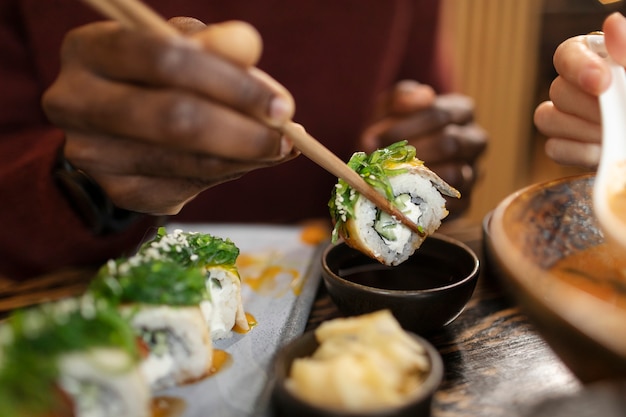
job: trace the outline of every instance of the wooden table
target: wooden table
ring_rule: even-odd
[[[474,294],[463,313],[452,323],[442,330],[428,337],[441,353],[445,368],[444,380],[433,401],[433,417],[510,416],[527,416],[533,406],[549,398],[573,395],[581,391],[581,384],[555,355],[536,332],[525,316],[508,297],[497,279],[489,273],[482,251],[481,227],[474,225],[455,226],[440,231],[467,243],[481,258],[481,274]],[[307,327],[312,330],[322,321],[340,315],[322,285],[317,295]]]

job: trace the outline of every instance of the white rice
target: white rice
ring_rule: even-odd
[[[60,376],[59,383],[63,390],[71,396],[74,407],[74,416],[79,417],[148,417],[152,415],[150,390],[147,383],[138,366],[133,361],[128,354],[120,349],[106,348],[97,348],[84,352],[75,352],[62,355],[59,359]]]
[[[211,336],[213,340],[228,338],[232,335],[231,331],[236,324],[243,330],[248,330],[248,324],[242,302],[241,293],[241,284],[239,276],[221,267],[209,267],[207,270],[207,289],[210,295],[211,300],[203,302],[201,306],[204,316],[210,328]]]
[[[151,351],[148,357],[143,360],[141,368],[153,391],[174,386],[200,378],[206,375],[211,366],[213,351],[211,338],[203,316],[199,307],[142,306],[132,317],[131,324],[135,329],[152,333],[164,331],[167,336],[167,352],[162,354],[157,352]]]
[[[360,240],[372,251],[374,256],[387,265],[398,265],[408,259],[421,244],[425,238],[413,232],[407,227],[398,222],[395,231],[397,239],[393,241],[385,239],[375,229],[375,223],[378,210],[375,205],[365,198],[360,197],[355,204],[355,220],[357,224],[356,229],[359,235],[355,237]],[[411,200],[407,204],[408,216],[424,229],[426,235],[431,234],[439,228],[442,220],[449,213],[445,207],[445,200],[440,193],[429,180],[412,173],[407,173],[389,178],[395,197],[404,194],[410,194]]]

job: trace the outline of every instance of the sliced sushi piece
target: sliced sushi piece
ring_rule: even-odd
[[[329,204],[330,211],[334,226],[332,241],[335,243],[340,237],[350,246],[386,265],[398,265],[405,261],[419,248],[426,237],[437,230],[448,213],[443,195],[460,198],[460,193],[427,168],[415,155],[415,148],[405,141],[401,141],[367,155],[361,151],[354,154],[347,164],[359,174],[372,186],[381,192],[412,220],[417,224],[422,233],[415,233],[392,216],[380,210],[370,201],[353,189],[344,181],[340,179],[333,190]]]
[[[75,417],[134,416],[151,416],[151,397],[149,388],[145,378],[138,367],[130,361],[128,355],[118,349],[110,348],[96,348],[86,352],[79,352],[64,354],[59,359],[59,365],[60,371],[59,384],[62,390],[70,395],[73,400]]]
[[[203,269],[198,267],[184,267],[180,263],[170,260],[149,260],[133,257],[126,259],[112,260],[102,267],[88,290],[94,297],[118,308],[123,316],[129,321],[137,336],[141,338],[148,352],[141,365],[142,370],[152,390],[158,390],[194,381],[207,375],[210,371],[213,353],[212,341],[199,305],[208,298]]]
[[[89,296],[46,304],[14,313],[0,328],[0,415],[7,417],[71,416],[76,417],[151,417],[151,394],[147,383],[140,370],[140,352],[132,329],[116,310],[97,307]]]
[[[126,313],[129,317],[131,324],[136,330],[150,353],[142,363],[142,369],[153,390],[157,390],[192,382],[205,376],[209,373],[212,362],[213,350],[209,333],[198,329],[206,329],[204,318],[199,307],[179,307],[143,305],[139,308],[133,307],[127,307]]]
[[[201,307],[211,331],[211,336],[213,340],[230,337],[235,326],[243,331],[250,330],[243,306],[241,295],[241,281],[236,264],[239,250],[231,240],[217,237],[208,234],[192,232],[184,232],[178,229],[168,234],[162,227],[154,239],[144,245],[139,251],[137,256],[153,259],[170,259],[186,266],[197,266],[204,269],[206,277],[206,287],[209,293],[210,299],[202,302]]]
[[[204,302],[201,306],[205,315],[205,319],[210,323],[211,337],[215,340],[231,337],[233,328],[237,328],[244,332],[250,329],[248,321],[244,311],[241,296],[241,281],[237,270],[228,266],[212,265],[214,266],[206,266],[206,284],[210,294],[211,302]]]

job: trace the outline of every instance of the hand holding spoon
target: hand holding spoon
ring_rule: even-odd
[[[596,216],[607,240],[612,241],[626,248],[626,73],[623,67],[612,60],[605,47],[604,36],[600,33],[588,35],[586,40],[590,49],[606,60],[610,67],[612,77],[611,86],[599,96],[602,125],[602,148],[600,160],[593,191],[593,203]]]

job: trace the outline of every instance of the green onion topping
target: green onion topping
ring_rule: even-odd
[[[395,199],[389,178],[398,175],[408,172],[408,165],[423,165],[422,161],[416,158],[416,149],[405,140],[394,143],[385,148],[379,149],[368,155],[363,152],[355,152],[346,165],[359,174],[369,184],[381,192],[395,205],[400,209],[404,208],[402,199]],[[340,230],[348,219],[354,218],[354,206],[360,193],[353,189],[342,179],[338,179],[328,204],[331,216],[335,224],[331,241],[336,242]]]

